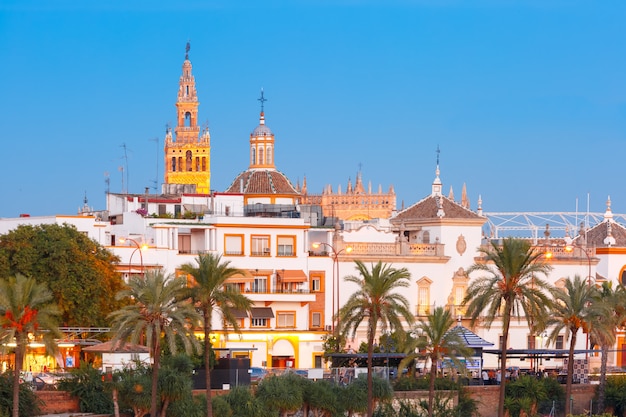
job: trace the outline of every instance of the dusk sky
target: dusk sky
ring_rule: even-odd
[[[481,195],[484,211],[576,211],[586,211],[603,212],[609,195],[614,213],[626,213],[625,171],[626,143],[626,1],[528,0],[215,1],[207,0],[167,1],[71,1],[1,0],[0,5],[0,122],[2,142],[0,216],[75,214],[86,194],[93,209],[104,209],[107,174],[111,192],[141,192],[163,182],[163,149],[166,123],[175,123],[177,89],[188,40],[200,104],[199,121],[208,123],[211,136],[211,188],[223,192],[248,164],[249,135],[259,122],[260,90],[264,89],[266,122],[276,136],[275,164],[295,185],[306,177],[309,193],[321,193],[326,183],[344,189],[360,170],[366,186],[371,181],[373,190],[395,188],[398,207],[411,205],[430,194],[438,154],[444,193],[452,188],[458,201],[465,183],[473,211]],[[123,183],[120,167],[128,167],[128,183]]]

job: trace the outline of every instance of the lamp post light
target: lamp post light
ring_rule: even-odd
[[[140,259],[141,270],[141,274],[143,277],[145,273],[144,268],[143,258],[142,251],[147,249],[148,245],[145,243],[141,243],[141,244],[134,239],[129,238],[125,237],[118,238],[120,243],[131,242],[135,247],[129,259],[128,274],[130,280],[131,273],[132,259],[135,253],[135,252],[139,251]]]
[[[338,311],[339,309],[339,265],[338,258],[341,253],[349,253],[352,251],[352,247],[348,246],[339,250],[338,250],[332,245],[327,243],[321,242],[317,242],[312,245],[316,249],[321,246],[325,246],[330,250],[330,254],[333,260],[333,267],[332,274],[333,288],[332,311],[333,311],[332,330],[333,335],[335,335],[335,330],[339,323]],[[335,298],[336,300],[336,304],[337,312],[335,306]],[[335,325],[335,321],[337,321],[337,326]]]

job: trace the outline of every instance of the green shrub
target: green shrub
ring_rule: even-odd
[[[421,377],[405,376],[396,379],[393,383],[393,389],[396,391],[404,391],[427,390],[429,389],[430,375],[426,375]],[[435,378],[435,390],[458,390],[462,384],[446,377],[447,378]]]
[[[79,405],[81,412],[86,412],[100,414],[109,414],[113,412],[113,403],[111,393],[107,392],[102,372],[98,369],[94,368],[90,363],[83,362],[80,367],[71,371],[69,377],[61,380],[58,387],[61,390],[66,391],[79,399]]]
[[[620,376],[608,376],[606,381],[605,394],[605,406],[608,408],[612,408],[615,415],[622,416],[626,410],[626,376]]]
[[[39,415],[40,411],[41,402],[31,387],[27,384],[20,384],[19,403],[19,415],[23,417],[29,417]],[[0,374],[0,417],[10,416],[13,408],[13,372],[7,372]]]

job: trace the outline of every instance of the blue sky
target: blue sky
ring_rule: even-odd
[[[591,211],[603,212],[608,195],[615,213],[626,213],[623,166],[626,153],[626,1],[537,0],[291,1],[61,1],[4,0],[0,5],[0,119],[2,146],[0,217],[75,213],[85,194],[94,208],[103,210],[106,172],[113,192],[121,192],[125,144],[131,193],[163,181],[163,145],[165,125],[175,121],[175,101],[187,40],[191,41],[190,55],[200,100],[199,121],[209,123],[212,143],[212,188],[222,192],[248,164],[249,134],[258,123],[260,89],[264,88],[266,121],[276,136],[276,166],[295,183],[306,176],[310,192],[319,193],[327,183],[344,189],[360,168],[365,182],[387,190],[393,183],[399,204],[411,205],[429,194],[439,146],[441,177],[446,195],[452,186],[458,200],[465,182],[473,210],[481,194],[485,211],[565,211],[586,210],[588,195]]]

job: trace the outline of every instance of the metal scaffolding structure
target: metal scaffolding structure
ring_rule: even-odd
[[[585,229],[595,226],[604,220],[605,212],[599,213],[561,212],[486,212],[482,214],[487,218],[483,233],[486,238],[497,239],[512,236],[530,238],[536,241],[544,237],[544,232],[548,224],[552,237],[576,236],[582,225]],[[626,225],[626,214],[618,214],[612,213],[614,221],[622,225]]]

